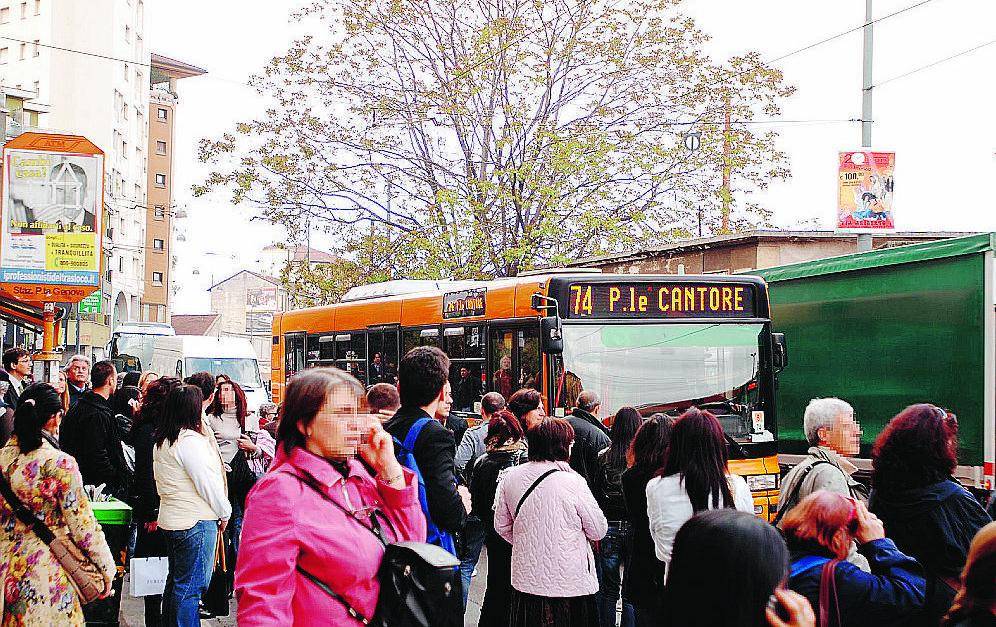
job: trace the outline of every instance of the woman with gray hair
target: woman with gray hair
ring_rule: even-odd
[[[810,446],[807,457],[786,474],[781,483],[782,500],[774,523],[780,527],[783,517],[802,500],[816,491],[825,490],[868,502],[868,490],[852,476],[858,468],[846,458],[859,454],[861,430],[859,423],[855,420],[853,407],[842,399],[832,398],[812,399],[804,412],[803,425],[805,434]],[[865,571],[869,569],[867,561],[853,546],[847,560]]]

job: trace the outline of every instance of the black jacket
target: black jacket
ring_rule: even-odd
[[[150,422],[141,422],[134,425],[131,431],[131,437],[135,450],[135,474],[132,488],[134,513],[136,521],[145,522],[156,520],[159,506],[159,500],[153,469],[153,451],[155,446],[154,433],[154,425]]]
[[[496,451],[484,454],[472,462],[471,482],[469,487],[472,503],[472,514],[476,515],[482,522],[486,533],[495,535],[494,522],[494,503],[500,476],[505,469],[513,467],[527,461],[526,449],[515,451]]]
[[[455,442],[453,434],[437,420],[432,419],[422,430],[414,445],[414,455],[425,484],[427,504],[432,521],[440,528],[449,532],[457,532],[462,529],[466,513],[462,500],[457,491],[454,470]],[[411,426],[418,419],[429,415],[421,409],[402,406],[383,427],[394,437],[403,442]]]
[[[632,531],[632,539],[631,562],[627,565],[628,571],[623,580],[623,597],[641,608],[651,611],[658,609],[664,583],[665,565],[656,558],[655,547],[649,528],[646,487],[654,472],[631,467],[622,474],[621,481],[625,504]]]
[[[74,407],[85,392],[89,391],[89,387],[86,387],[81,390],[77,390],[72,383],[67,383],[67,391],[69,392],[70,400],[70,408]]]
[[[452,392],[454,408],[460,411],[472,411],[474,403],[481,399],[482,385],[480,379],[471,375],[464,379],[459,379],[453,386]]]
[[[607,520],[612,521],[622,521],[629,520],[624,497],[621,480],[623,473],[626,469],[626,462],[625,458],[614,463],[610,463],[608,454],[612,447],[601,450],[597,457],[598,470],[593,477],[594,486],[593,493]]]
[[[3,370],[0,370],[0,381],[8,383],[7,389],[3,396],[3,403],[12,410],[16,410],[19,395],[15,389],[14,384],[10,377],[9,373]],[[25,388],[28,382],[25,382]]]
[[[468,427],[468,421],[464,418],[451,415],[446,418],[445,427],[453,434],[455,443],[460,443]]]
[[[830,608],[830,627],[860,627],[866,625],[881,627],[904,625],[921,614],[926,595],[926,584],[922,566],[914,559],[900,552],[890,538],[884,538],[861,545],[858,550],[866,557],[871,568],[869,574],[846,560],[837,564],[834,579],[837,590],[837,605]],[[819,594],[823,561],[792,575],[788,583],[789,587],[808,599],[815,612],[819,614]],[[792,565],[807,555],[830,558],[829,554],[814,553],[790,544]],[[839,606],[840,622],[836,614]]]
[[[576,409],[567,419],[574,429],[575,435],[574,443],[570,458],[570,466],[585,479],[594,493],[593,476],[599,471],[598,454],[611,444],[608,434],[608,430],[591,414],[580,409]]]
[[[77,460],[84,484],[93,485],[107,484],[104,492],[125,500],[129,497],[132,473],[126,465],[117,424],[109,401],[89,390],[82,393],[77,404],[73,406],[62,421],[59,440],[62,450],[71,455]]]
[[[970,544],[977,531],[992,520],[975,497],[952,478],[932,485],[905,490],[884,492],[880,489],[872,490],[868,508],[883,521],[887,537],[894,540],[899,550],[919,561],[927,571],[927,605],[928,621],[935,625],[951,605],[955,592],[943,579],[958,579],[965,562]]]

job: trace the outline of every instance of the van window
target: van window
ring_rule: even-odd
[[[209,372],[216,377],[220,374],[224,374],[244,388],[262,388],[257,359],[251,358],[185,358],[185,364],[188,372],[199,372],[204,371]]]

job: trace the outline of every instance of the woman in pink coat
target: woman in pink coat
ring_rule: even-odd
[[[598,627],[595,594],[599,589],[591,543],[605,537],[607,522],[584,478],[572,470],[568,462],[575,434],[571,425],[563,419],[547,419],[527,432],[529,463],[510,469],[500,483],[495,501],[495,529],[512,547],[511,574],[512,591],[509,622],[512,627]]]
[[[360,621],[350,615],[346,603],[359,615],[368,619],[374,616],[380,587],[376,576],[385,548],[370,530],[373,517],[378,521],[387,541],[426,541],[426,523],[420,507],[414,475],[396,461],[391,437],[381,428],[379,421],[361,413],[365,390],[352,376],[336,369],[320,368],[298,373],[289,384],[278,427],[278,449],[271,468],[249,493],[235,580],[239,626],[274,625],[361,625]],[[373,469],[374,477],[364,466],[357,454]],[[329,588],[339,599],[322,589]]]

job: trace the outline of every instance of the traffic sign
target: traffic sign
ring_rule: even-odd
[[[684,135],[684,144],[687,150],[694,152],[700,148],[701,144],[701,132],[689,132]]]
[[[84,314],[97,314],[101,313],[101,306],[102,300],[100,290],[91,294],[79,302],[79,313]]]

